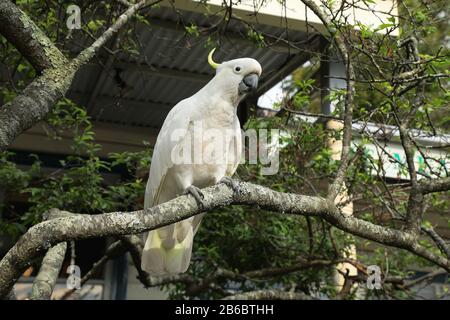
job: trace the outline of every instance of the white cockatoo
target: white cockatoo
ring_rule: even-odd
[[[261,65],[253,58],[242,58],[216,64],[213,60],[214,49],[208,54],[208,62],[216,70],[216,74],[205,86],[192,96],[177,103],[167,116],[157,138],[154,148],[148,182],[146,187],[144,208],[148,208],[168,201],[184,193],[191,193],[201,205],[202,197],[200,189],[222,181],[232,183],[230,178],[234,173],[240,161],[242,144],[240,124],[237,115],[237,106],[246,94],[256,89],[262,70]],[[194,236],[199,228],[203,213],[174,224],[150,231],[143,250],[141,267],[151,275],[165,275],[182,273],[187,270],[190,262]]]

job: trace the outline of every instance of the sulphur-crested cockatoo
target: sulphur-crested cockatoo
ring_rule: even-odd
[[[216,74],[205,86],[192,96],[177,103],[166,117],[154,147],[148,182],[146,187],[144,208],[148,208],[168,201],[184,193],[191,193],[201,205],[202,197],[200,189],[222,181],[231,183],[230,177],[234,174],[241,157],[241,134],[239,121],[237,115],[237,106],[244,96],[256,88],[262,71],[260,64],[252,58],[242,58],[215,64],[212,58],[214,48],[208,56],[208,62],[216,70]],[[142,256],[142,269],[153,275],[163,275],[183,273],[187,270],[190,262],[194,236],[199,228],[203,213],[174,224],[150,231],[147,236]]]

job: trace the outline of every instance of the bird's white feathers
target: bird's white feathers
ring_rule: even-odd
[[[243,58],[221,63],[217,69],[215,77],[199,91],[191,97],[181,101],[170,111],[165,120],[154,147],[149,177],[145,193],[145,208],[154,206],[172,199],[180,195],[191,185],[202,188],[215,184],[223,177],[233,175],[239,163],[241,154],[241,134],[239,122],[236,113],[237,105],[243,97],[238,91],[238,85],[246,75],[253,73],[261,75],[261,67],[255,59]],[[191,257],[193,240],[204,214],[201,214],[174,224],[149,232],[146,240],[142,258],[142,269],[153,275],[175,274],[185,272],[188,268]],[[226,161],[183,163],[174,160],[174,155],[187,145],[196,146],[201,145],[200,153],[205,154],[217,145],[216,134],[208,136],[203,135],[199,138],[193,131],[200,126],[203,131],[210,130],[227,138],[222,153],[213,155]],[[173,134],[176,131],[185,133],[180,135]]]

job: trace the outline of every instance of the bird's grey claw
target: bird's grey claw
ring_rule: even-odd
[[[202,191],[197,187],[193,185],[191,185],[185,189],[184,194],[188,194],[192,195],[195,199],[200,208],[205,208],[204,203],[203,198],[204,200],[204,195]]]
[[[221,178],[219,182],[219,183],[223,183],[230,187],[234,192],[239,193],[240,191],[238,183],[234,180],[232,178],[228,177],[224,176],[226,177]]]

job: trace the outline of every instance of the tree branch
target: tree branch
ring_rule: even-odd
[[[330,266],[338,264],[347,261],[347,259],[323,260],[311,260],[301,259],[299,262],[289,266],[283,267],[272,268],[268,268],[252,271],[247,272],[242,275],[248,278],[263,278],[276,276],[294,272],[306,269],[313,268],[318,268]]]
[[[408,129],[410,124],[413,120],[416,112],[424,103],[425,98],[424,94],[425,86],[425,82],[422,80],[416,89],[416,95],[411,110],[404,119],[400,119],[399,108],[395,103],[395,99],[393,99],[393,104],[394,118],[398,127],[400,137],[400,141],[403,147],[406,159],[409,174],[409,178],[411,185],[411,190],[408,198],[407,213],[407,227],[409,231],[417,236],[420,231],[420,227],[422,220],[423,211],[425,210],[425,198],[419,187],[418,182],[417,175],[415,167],[414,158],[415,151],[414,146],[413,139],[410,135]],[[420,59],[418,47],[418,40],[414,37],[408,37],[399,44],[399,47],[408,46],[414,58],[414,62],[420,62]],[[416,72],[419,72],[420,68],[418,67],[412,69]]]
[[[67,247],[67,242],[62,242],[49,249],[46,255],[44,256],[40,270],[34,281],[30,298],[32,300],[48,300],[50,299],[64,259]]]
[[[164,0],[142,0],[128,7],[128,9],[122,14],[120,16],[111,27],[110,27],[93,43],[87,48],[80,53],[73,61],[73,63],[79,66],[83,65],[91,59],[105,43],[127,23],[130,18],[134,16],[137,12],[144,7],[148,6],[152,6],[158,4]]]
[[[229,296],[222,299],[223,300],[313,300],[313,298],[303,293],[297,292],[289,292],[278,290],[257,290]]]
[[[267,268],[245,272],[246,273],[237,273],[233,271],[221,268],[220,267],[206,277],[199,280],[194,279],[196,278],[190,278],[179,280],[173,282],[184,282],[186,285],[186,294],[190,296],[195,296],[209,288],[215,289],[215,282],[220,278],[224,278],[228,280],[239,281],[245,281],[280,276],[306,269],[311,268],[321,268],[337,264],[346,261],[345,259],[327,260],[308,260],[301,258],[298,263],[285,267],[271,268]]]
[[[143,249],[140,238],[134,234],[130,236],[121,236],[119,237],[126,248],[130,254],[134,265],[138,273],[137,279],[143,284],[145,288],[152,287],[154,282],[148,273],[141,269],[141,258]]]
[[[344,120],[343,143],[340,158],[340,164],[336,174],[336,178],[330,186],[329,190],[328,199],[333,200],[339,195],[340,191],[344,184],[346,171],[349,163],[350,145],[352,137],[352,125],[354,96],[354,81],[355,75],[349,52],[346,45],[345,40],[341,32],[337,30],[333,22],[330,18],[319,6],[314,0],[301,0],[321,21],[332,38],[346,66],[346,86],[345,103],[343,119]]]
[[[0,151],[6,150],[16,137],[26,130],[30,128],[35,124],[44,119],[53,106],[62,98],[69,88],[76,70],[70,64],[65,67],[44,70],[43,74],[34,80],[17,96],[11,101],[0,108]]]
[[[418,244],[415,237],[406,232],[378,225],[350,216],[345,215],[330,201],[325,198],[278,192],[265,187],[245,182],[237,181],[239,192],[235,192],[225,184],[219,184],[203,189],[204,199],[204,208],[200,208],[194,198],[189,195],[184,195],[172,200],[154,207],[132,212],[117,212],[94,215],[77,215],[53,219],[38,224],[29,229],[9,251],[0,262],[0,297],[5,296],[31,260],[47,248],[59,242],[88,238],[141,233],[177,222],[203,212],[232,204],[252,205],[283,214],[292,214],[321,217],[340,229],[361,237],[388,245],[406,249],[437,264],[450,271],[450,263],[446,258],[433,254]]]
[[[450,259],[450,245],[446,243],[446,241],[431,227],[423,227],[420,229],[424,232],[434,241],[441,252],[446,255],[447,258]]]
[[[155,5],[163,0],[157,0],[153,2],[147,0],[143,0],[128,8],[115,22],[112,26],[107,29],[93,44],[84,50],[73,60],[69,62],[66,60],[60,61],[62,54],[56,47],[44,46],[48,40],[42,40],[45,35],[34,24],[29,31],[22,31],[28,33],[38,34],[40,39],[39,46],[49,55],[53,55],[56,57],[52,62],[51,67],[43,69],[42,75],[33,80],[23,91],[10,102],[0,108],[0,151],[4,151],[15,139],[19,135],[26,130],[30,128],[35,124],[44,119],[53,106],[65,95],[70,86],[74,76],[81,66],[89,61],[107,41],[133,17],[139,9],[149,5]],[[3,12],[0,11],[4,15],[8,13],[7,9],[21,12],[21,16],[25,17],[27,16],[11,3],[5,5],[8,1],[0,2],[5,8]],[[31,21],[28,17],[21,20],[25,21]],[[15,41],[21,40],[17,37]],[[28,48],[29,45],[22,44]]]
[[[447,178],[436,179],[426,180],[424,179],[419,181],[419,188],[422,193],[425,194],[437,192],[449,191],[450,189],[450,177],[445,177]]]
[[[69,62],[66,58],[54,44],[45,34],[26,14],[10,1],[0,1],[0,32],[10,43],[14,45],[17,49],[31,64],[39,74],[46,69],[61,67]]]

